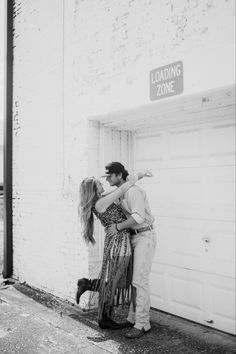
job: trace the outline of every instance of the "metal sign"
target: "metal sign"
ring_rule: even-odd
[[[150,100],[155,101],[153,100],[158,100],[164,98],[180,94],[183,92],[183,65],[182,61],[178,61],[165,66],[160,67],[151,71],[150,74]]]

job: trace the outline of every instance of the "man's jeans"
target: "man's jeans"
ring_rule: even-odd
[[[149,275],[151,270],[152,262],[155,250],[156,244],[156,235],[155,230],[151,230],[131,236],[131,243],[133,251],[133,279],[132,284],[136,289],[136,307],[131,303],[127,320],[132,323],[135,323],[135,328],[140,329],[144,328],[146,331],[150,329],[150,298],[149,279]]]

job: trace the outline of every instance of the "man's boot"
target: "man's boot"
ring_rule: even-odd
[[[81,295],[86,291],[98,291],[100,283],[100,280],[98,279],[92,279],[82,278],[78,280],[77,285],[76,299],[76,303],[79,304]]]

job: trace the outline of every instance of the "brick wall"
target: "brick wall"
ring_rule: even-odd
[[[3,259],[3,198],[0,194],[0,272],[2,271]]]
[[[99,122],[95,128],[89,124],[89,118],[149,104],[149,71],[155,68],[179,60],[184,62],[184,95],[216,87],[232,84],[234,63],[233,47],[234,1],[172,1],[122,0],[113,2],[95,1],[82,1],[44,0],[36,2],[23,0],[15,0],[14,35],[13,142],[13,199],[14,267],[14,275],[22,281],[68,299],[73,300],[77,278],[96,272],[99,248],[88,249],[81,239],[77,211],[79,182],[86,176],[100,173],[102,154],[92,143],[98,140]],[[106,149],[114,146],[110,156],[117,156],[112,138]]]
[[[0,274],[2,270],[3,258],[3,197],[0,190]],[[0,119],[0,186],[3,182],[3,120]],[[2,89],[0,86],[0,95],[3,94]],[[1,67],[0,69],[0,80],[1,78]],[[1,105],[0,103],[0,107],[1,109]],[[0,64],[1,66],[1,62]]]
[[[0,183],[3,183],[3,120],[0,119]],[[3,92],[1,92],[2,91],[4,90],[0,90],[0,94],[0,95],[2,94],[3,96]],[[1,77],[0,75],[0,79],[1,81]],[[1,108],[1,103],[0,106]]]

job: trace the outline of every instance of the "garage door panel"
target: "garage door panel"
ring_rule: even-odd
[[[167,298],[168,290],[168,272],[166,266],[159,263],[155,265],[153,264],[152,271],[150,275],[150,290],[151,302],[151,306],[159,309],[165,311],[167,311],[168,305],[168,296]]]
[[[235,257],[236,250],[235,245],[235,223],[233,222],[218,221],[218,222],[213,221],[209,221],[206,226],[205,236],[208,241],[205,245],[206,259],[205,265],[206,269],[209,273],[220,275],[224,275],[230,277],[235,278]]]
[[[183,275],[179,276],[176,274],[170,274],[170,281],[171,291],[170,289],[171,296],[170,301],[170,305],[175,308],[182,308],[181,312],[188,307],[188,310],[200,313],[203,311],[204,295],[204,284],[196,279],[190,277],[191,272],[187,277]]]
[[[194,159],[198,158],[203,155],[202,142],[202,132],[200,128],[190,129],[175,129],[169,132],[169,149],[168,158],[173,159]]]
[[[220,329],[224,331],[236,334],[235,323],[235,316],[236,312],[235,305],[235,279],[218,276],[214,276],[206,275],[207,282],[208,294],[208,305],[207,309],[208,315],[208,319],[212,321],[212,326]]]
[[[142,137],[142,136],[137,138],[135,142],[135,150],[137,155],[140,162],[153,160],[157,161],[163,159],[164,152],[163,150],[164,146],[163,141],[163,134],[157,133],[157,134],[149,136],[148,140],[147,141],[146,136]]]
[[[235,333],[234,318],[232,314],[234,310],[235,292],[233,285],[235,274],[235,232],[234,228],[235,212],[235,124],[233,120],[233,106],[228,108],[227,120],[202,120],[198,123],[179,126],[151,129],[137,133],[139,150],[134,149],[134,168],[138,170],[149,169],[153,171],[155,177],[139,182],[147,192],[153,213],[156,219],[155,224],[157,231],[157,249],[155,254],[151,276],[152,306],[160,309],[231,333]],[[214,117],[214,109],[210,114]]]
[[[216,286],[215,284],[213,291],[213,313],[214,315],[219,316],[233,320],[234,316],[233,315],[235,311],[235,304],[234,289],[227,289],[221,285]],[[221,300],[224,299],[224,301]],[[232,310],[233,308],[234,312]]]
[[[168,301],[167,306],[167,311],[177,315],[202,323],[204,322],[205,312],[205,279],[199,273],[194,271],[167,266],[166,268],[167,276],[167,297]]]
[[[233,277],[235,276],[235,225],[231,222],[218,222],[210,221],[181,219],[156,216],[156,222],[155,227],[157,231],[157,247],[154,258],[155,262],[184,268]]]
[[[169,215],[174,215],[178,217],[196,217],[194,218],[204,217],[205,201],[204,195],[204,191],[202,187],[202,176],[198,170],[192,169],[185,169],[175,170],[168,170],[169,177],[167,180],[169,184],[169,199]]]
[[[206,213],[205,210],[206,206],[205,199],[206,194],[204,188],[202,187],[203,181],[203,176],[197,169],[185,169],[161,170],[157,171],[155,176],[155,171],[149,167],[154,173],[152,180],[139,183],[146,191],[153,209],[153,208],[158,210],[158,215],[199,218],[204,218]]]
[[[235,216],[235,166],[222,166],[218,167],[213,167],[210,169],[208,169],[208,200],[209,204],[208,217],[212,219],[230,220],[234,220]]]
[[[227,161],[232,161],[232,157],[235,156],[235,124],[236,123],[232,122],[228,124],[217,123],[219,124],[213,124],[209,127],[208,134],[208,147],[209,157],[212,159],[219,159],[219,161],[227,159]]]
[[[191,269],[200,270],[203,268],[203,259],[204,255],[202,241],[201,239],[203,234],[204,226],[202,221],[196,222],[191,220],[181,219],[173,219],[167,218],[165,222],[166,222],[168,230],[167,232],[168,236],[166,239],[166,247],[168,251],[168,257],[166,260],[168,264],[172,264],[177,266]]]
[[[156,224],[157,236],[157,247],[154,258],[155,262],[171,266],[172,265],[181,268],[202,271],[206,271],[206,265],[205,258],[207,257],[205,249],[206,245],[205,241],[205,222],[201,220],[191,220],[179,218],[172,218],[162,217],[158,216]],[[212,267],[208,269],[212,269]]]
[[[234,204],[235,202],[235,171],[234,166],[218,166],[194,168],[189,168],[154,170],[150,165],[146,168],[153,170],[154,176],[151,180],[145,180],[139,183],[146,190],[153,207],[158,209],[158,214],[165,215],[183,217],[188,217],[212,219],[234,220],[235,212]]]
[[[220,276],[213,276],[189,270],[184,270],[170,266],[164,266],[159,264],[156,271],[157,277],[153,272],[150,278],[151,286],[151,306],[159,309],[200,323],[215,328],[231,333],[235,333],[235,284],[234,279],[227,278]]]
[[[184,270],[184,272],[180,269],[168,266],[158,265],[158,272],[163,275],[159,282],[153,273],[150,278],[151,286],[151,306],[167,312],[193,320],[204,324],[205,313],[204,304],[205,293],[204,292],[204,281],[197,272]],[[160,290],[161,286],[163,290]]]

